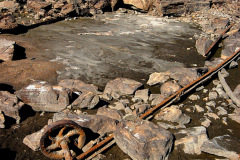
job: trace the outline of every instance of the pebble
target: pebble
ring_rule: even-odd
[[[209,100],[213,100],[217,99],[218,96],[217,92],[213,91],[209,92]]]
[[[205,117],[203,122],[200,124],[205,127],[206,127],[206,128],[210,126],[212,122],[206,117]]]
[[[190,98],[189,99],[193,101],[195,101],[201,98],[200,97],[199,95],[192,95],[188,97]]]
[[[199,106],[200,105],[196,105],[193,107],[195,107],[197,112],[204,112],[204,108]]]
[[[216,106],[216,102],[214,101],[210,101],[205,104],[208,106],[215,107]]]

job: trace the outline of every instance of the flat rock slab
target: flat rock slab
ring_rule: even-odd
[[[89,109],[93,109],[98,104],[100,100],[98,95],[97,95],[92,92],[83,92],[72,104],[72,106],[74,106],[78,107],[82,109],[86,108]]]
[[[8,40],[4,39],[0,39],[0,60],[5,61],[11,61],[13,57],[14,52],[14,48],[15,42],[13,41]]]
[[[4,114],[5,115],[13,118],[16,119],[16,122],[19,123],[21,118],[19,114],[20,109],[23,107],[24,103],[20,102],[18,98],[13,94],[10,93],[6,91],[0,91],[0,109]]]
[[[69,90],[60,86],[52,86],[48,83],[44,81],[39,81],[31,84],[26,87],[19,90],[15,93],[23,102],[29,105],[36,111],[37,111],[58,112],[66,108],[69,103],[70,100],[72,95],[72,91]]]
[[[101,115],[112,118],[113,119],[115,119],[119,121],[122,119],[123,115],[124,114],[120,111],[116,109],[113,109],[104,107],[100,107],[97,112],[97,115]]]
[[[173,137],[171,133],[163,128],[158,126],[151,122],[147,121],[123,121],[119,123],[118,124],[116,129],[114,132],[114,137],[119,148],[133,159],[138,160],[148,159],[149,160],[158,160],[167,159],[172,147],[173,143]]]
[[[104,94],[108,94],[112,96],[113,98],[118,99],[120,96],[125,95],[130,95],[134,94],[135,91],[143,85],[143,84],[134,80],[129,79],[125,78],[117,78],[114,80],[112,80],[107,83],[106,88],[105,86]]]
[[[211,140],[207,141],[205,141],[201,147],[201,151],[211,154],[228,158],[232,160],[237,160],[239,159],[240,147],[240,141],[238,138],[232,137],[229,135],[224,135],[222,136],[215,137]]]

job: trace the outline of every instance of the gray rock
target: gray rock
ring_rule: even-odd
[[[215,107],[216,106],[216,102],[214,101],[210,101],[205,104],[208,106]]]
[[[115,80],[109,81],[105,87],[104,93],[106,94],[106,93],[110,95],[115,99],[118,99],[120,96],[125,95],[130,95],[134,94],[134,93],[137,89],[143,85],[143,84],[134,80],[123,78],[116,78]]]
[[[218,97],[217,92],[216,92],[213,91],[209,92],[209,100],[214,100]]]
[[[115,138],[117,144],[121,150],[127,154],[133,159],[140,160],[144,159],[153,160],[160,160],[167,159],[171,150],[173,143],[173,137],[171,133],[164,129],[158,126],[151,122],[147,121],[123,121],[119,123],[118,122],[117,128],[114,132],[114,140]]]
[[[197,74],[199,74],[197,70],[199,69],[196,68],[173,68],[169,70],[170,74],[170,78],[171,78],[177,81],[181,86],[185,86],[189,84],[193,81],[199,77],[199,75]]]
[[[184,129],[178,132],[175,136],[177,140],[175,142],[175,146],[179,146],[179,145],[183,146],[183,151],[188,154],[197,154],[197,155],[201,154],[201,147],[204,142],[209,140],[207,134],[206,128],[202,126],[198,126],[200,127],[196,127],[185,129]],[[179,139],[178,137],[184,137]]]
[[[158,125],[163,128],[166,129],[182,129],[187,127],[184,125],[178,125],[176,126],[169,124],[161,122],[157,122],[157,126]]]
[[[151,94],[149,100],[152,101],[151,104],[152,105],[154,106],[161,103],[165,98],[165,96],[161,94]]]
[[[1,110],[4,114],[4,115],[14,118],[16,121],[16,123],[20,123],[21,118],[19,114],[20,111],[24,104],[25,103],[20,102],[18,98],[13,94],[10,93],[6,91],[0,91],[0,112]]]
[[[150,108],[150,104],[138,104],[134,106],[135,109],[132,114],[135,116],[139,116],[141,114],[146,112],[144,111],[146,111]]]
[[[228,18],[224,18],[220,17],[221,18],[215,18],[212,22],[212,27],[219,29],[225,29],[225,28],[228,24],[230,21]]]
[[[115,119],[119,121],[122,119],[123,115],[124,114],[120,111],[115,109],[112,109],[104,107],[100,107],[97,112],[97,115],[101,115],[112,118],[113,119]]]
[[[204,108],[199,106],[200,105],[196,105],[194,106],[197,112],[204,112]]]
[[[163,94],[166,98],[167,97],[173,94],[182,88],[175,82],[167,82],[163,84],[160,89],[162,96]]]
[[[169,78],[170,73],[168,72],[161,72],[159,73],[155,72],[151,74],[147,83],[149,85],[155,85],[160,83],[161,84],[166,82],[170,77]]]
[[[93,132],[98,133],[101,135],[114,131],[118,122],[117,120],[105,116],[99,115],[88,115],[82,114],[78,115],[69,113],[58,112],[60,113],[55,113],[53,117],[53,122],[64,119],[68,119],[73,121],[75,122],[82,127],[91,129]]]
[[[13,58],[14,54],[14,50],[15,42],[13,41],[8,40],[4,39],[0,39],[0,60],[5,61],[11,61]]]
[[[229,66],[230,70],[232,68],[236,68],[238,66],[238,62],[234,61],[232,61]]]
[[[209,117],[214,118],[216,121],[216,119],[220,119],[218,115],[214,113],[205,113],[203,114]]]
[[[92,92],[83,92],[72,104],[72,106],[74,106],[78,107],[82,109],[86,108],[89,109],[93,109],[99,102],[100,101],[99,96]]]
[[[188,98],[193,101],[195,101],[201,98],[200,97],[199,95],[190,95]]]
[[[220,115],[218,116],[223,115],[227,115],[228,114],[226,110],[222,107],[217,107],[216,109],[218,110],[217,115]]]
[[[222,136],[215,137],[211,140],[207,141],[205,141],[201,147],[201,151],[211,154],[228,158],[232,160],[238,160],[239,158],[240,146],[240,141],[238,138],[232,137],[229,135],[224,135]]]
[[[119,101],[120,102],[114,102],[114,104],[112,105],[107,106],[112,109],[121,110],[125,110],[126,105],[123,103]]]
[[[72,91],[68,89],[64,88],[60,86],[52,86],[48,83],[44,81],[37,81],[20,90],[16,91],[15,94],[25,103],[29,105],[34,109],[32,110],[38,111],[57,112],[62,110],[66,108],[69,104],[69,102],[72,96]]]
[[[92,84],[87,84],[83,82],[80,80],[68,79],[64,79],[66,80],[62,80],[57,84],[60,86],[70,89],[75,92],[75,91],[80,92],[91,92],[97,94],[101,93],[98,91],[98,87]]]
[[[180,125],[184,124],[188,124],[190,121],[190,117],[185,114],[183,114],[181,110],[180,111],[179,106],[173,105],[171,107],[165,108],[158,113],[154,118],[157,120],[163,120],[172,122],[176,122],[180,124]]]
[[[201,37],[203,38],[199,38],[196,42],[196,47],[199,54],[204,55],[205,55],[205,53],[210,46],[213,42],[212,40],[205,37]]]
[[[133,97],[138,98],[139,98],[143,100],[145,102],[147,102],[149,97],[149,89],[144,89],[140,90],[138,90],[135,92],[135,96]]]
[[[201,125],[207,128],[211,125],[212,121],[211,123],[211,119],[210,121],[207,117],[205,117],[199,121],[203,121],[201,123]]]
[[[228,96],[224,90],[222,88],[218,87],[217,86],[216,90],[219,95],[220,98],[224,98],[227,99],[228,97]]]

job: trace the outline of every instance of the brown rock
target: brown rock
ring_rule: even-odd
[[[240,123],[240,108],[236,108],[234,111],[234,113],[228,115],[229,117],[230,118],[235,121],[239,123]]]
[[[51,8],[51,6],[52,4],[48,2],[40,0],[28,0],[27,3],[27,8],[29,9],[33,9],[34,11],[35,12],[40,10],[41,9]]]
[[[169,75],[171,73],[167,72],[161,72],[159,73],[155,72],[151,74],[147,83],[149,85],[155,85],[160,83],[164,83],[170,78]]]
[[[101,115],[112,118],[113,119],[115,119],[119,121],[122,119],[123,115],[124,114],[120,111],[115,109],[112,109],[104,107],[100,107],[97,112],[97,115]]]
[[[5,61],[11,61],[13,59],[14,51],[14,47],[15,43],[14,41],[10,41],[5,39],[0,39],[0,60]]]
[[[210,46],[213,42],[213,41],[205,37],[201,37],[203,38],[199,38],[196,42],[196,48],[199,54],[204,55],[205,55],[205,53]]]
[[[18,26],[18,25],[15,20],[15,18],[11,15],[5,15],[1,17],[0,18],[0,29],[4,30],[8,30],[17,28]]]
[[[15,1],[3,1],[1,2],[0,3],[0,10],[5,9],[6,9],[11,12],[16,12],[14,11],[20,10],[20,5],[19,4],[14,2]]]
[[[150,104],[136,104],[138,105],[134,105],[135,110],[134,110],[132,114],[135,116],[139,116],[141,114],[146,112],[144,111],[146,111],[150,108]]]
[[[63,6],[60,13],[63,15],[67,15],[71,13],[75,12],[75,9],[73,4],[67,4]]]
[[[147,11],[149,10],[153,3],[153,1],[151,0],[123,0],[123,3],[127,5],[133,6],[139,9],[141,9]]]
[[[21,118],[19,114],[20,109],[23,107],[24,103],[20,102],[18,98],[13,94],[10,93],[6,91],[0,91],[0,109],[4,114],[4,115],[14,118],[16,121],[16,123],[19,123]]]
[[[167,97],[173,94],[182,88],[175,82],[167,82],[163,84],[160,89],[162,96],[163,94],[166,98]]]
[[[153,106],[158,104],[162,102],[165,98],[165,96],[161,94],[151,94],[149,99],[151,102],[152,100],[151,105],[153,105]]]
[[[158,126],[151,122],[147,121],[123,121],[118,123],[116,130],[114,132],[114,140],[115,138],[117,144],[121,150],[127,154],[133,159],[137,159],[160,160],[167,159],[168,156],[173,144],[173,138],[172,134],[168,131]]]
[[[236,88],[234,89],[234,93],[240,100],[240,84],[238,84]]]
[[[149,89],[143,89],[141,90],[137,90],[135,93],[134,99],[135,98],[139,98],[145,102],[149,101],[148,100],[149,94]]]
[[[5,128],[4,122],[5,124],[5,118],[3,113],[2,112],[1,110],[0,113],[0,128]]]
[[[82,114],[78,115],[67,113],[69,114],[67,114],[60,112],[55,114],[54,115],[53,120],[54,122],[59,120],[66,119],[72,120],[78,124],[82,127],[91,129],[93,132],[98,133],[101,135],[105,134],[106,133],[114,131],[118,122],[117,120],[105,116],[99,115],[88,115]]]
[[[72,104],[72,106],[75,106],[81,108],[93,109],[99,102],[100,101],[99,96],[91,92],[83,92]]]
[[[176,122],[180,124],[180,125],[189,123],[190,121],[190,117],[182,113],[182,112],[179,108],[178,106],[174,105],[170,106],[172,107],[165,108],[158,113],[155,117],[155,119],[159,120],[163,120],[172,122]]]
[[[97,94],[99,93],[98,88],[98,87],[92,84],[87,84],[81,81],[81,80],[65,79],[66,80],[62,80],[57,84],[60,86],[73,90],[75,93],[75,91],[80,92],[91,92]]]
[[[143,84],[134,80],[129,79],[125,78],[116,78],[116,79],[109,82],[107,84],[105,88],[104,93],[107,94],[111,95],[113,98],[118,99],[120,96],[125,95],[130,95],[134,94],[135,91],[143,85]]]
[[[66,108],[69,104],[70,98],[71,100],[72,92],[68,89],[64,88],[60,86],[52,86],[48,83],[44,81],[39,81],[33,83],[26,87],[18,91],[16,91],[16,95],[25,103],[30,105],[35,111],[37,111],[58,112]]]

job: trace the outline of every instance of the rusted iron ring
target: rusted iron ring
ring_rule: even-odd
[[[75,154],[76,147],[80,150],[83,146],[85,142],[86,138],[86,136],[83,130],[78,124],[73,121],[69,120],[61,120],[55,122],[47,127],[44,131],[40,141],[40,147],[43,154],[48,157],[54,159],[61,159],[65,158],[65,160],[71,160],[77,155],[73,155]],[[72,145],[74,149],[72,151]]]

